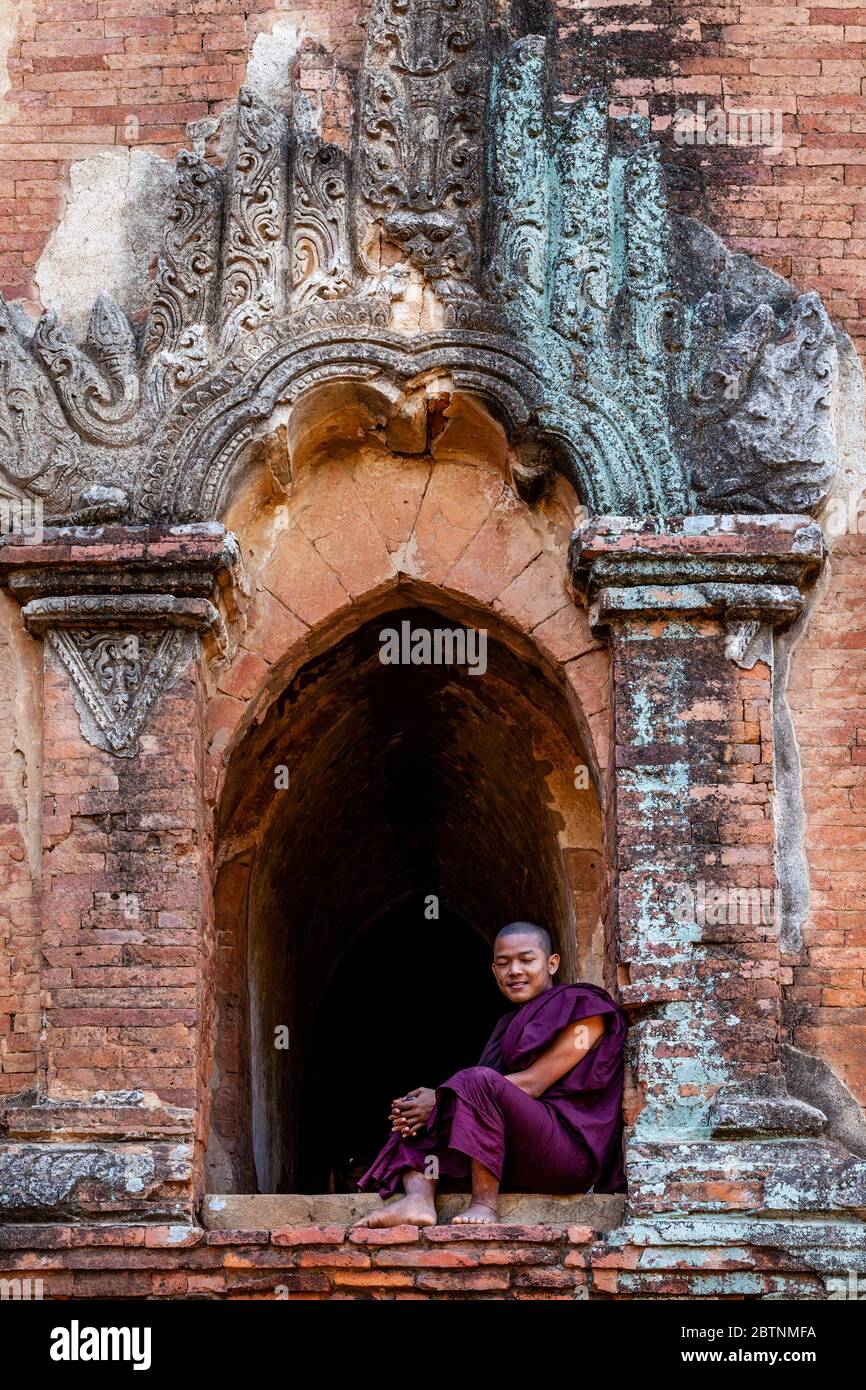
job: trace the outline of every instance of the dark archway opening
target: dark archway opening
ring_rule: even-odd
[[[299,1191],[314,1193],[357,1191],[356,1180],[369,1166],[390,1131],[388,1116],[391,1099],[421,1085],[434,1087],[460,1068],[475,1063],[496,1020],[510,1007],[496,987],[490,968],[491,946],[455,913],[444,909],[436,921],[424,915],[432,909],[421,896],[413,896],[372,925],[345,953],[325,990],[312,1027],[303,1072],[299,1133]]]
[[[515,651],[491,614],[484,673],[458,665],[386,664],[381,660],[382,629],[456,627],[461,620],[428,607],[408,605],[370,618],[300,670],[249,733],[227,781],[217,832],[223,860],[216,895],[219,950],[228,986],[219,996],[208,1180],[210,1191],[310,1192],[342,1188],[352,1168],[368,1165],[387,1137],[389,1101],[413,1086],[439,1084],[453,1071],[476,1062],[493,1024],[506,1007],[490,973],[491,943],[500,925],[519,918],[547,925],[563,958],[559,979],[602,978],[600,815],[594,787],[575,789],[574,768],[588,761],[565,692],[526,643]],[[438,899],[439,922],[424,918],[425,900]],[[275,769],[289,769],[288,787],[275,791]],[[288,1049],[275,1047],[277,1033],[289,1034]]]

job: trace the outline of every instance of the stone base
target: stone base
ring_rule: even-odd
[[[193,1215],[193,1146],[191,1140],[115,1143],[36,1142],[32,1143],[0,1143],[0,1218],[4,1221],[91,1220],[98,1216],[114,1220],[135,1219],[173,1219],[191,1222]]]
[[[866,1266],[863,1223],[845,1220],[764,1220],[726,1215],[696,1218],[628,1218],[609,1232],[597,1229],[621,1198],[590,1195],[577,1199],[595,1214],[592,1222],[519,1224],[473,1227],[442,1224],[421,1231],[411,1225],[384,1230],[349,1230],[344,1220],[268,1228],[217,1229],[186,1225],[129,1224],[8,1226],[0,1228],[0,1296],[16,1298],[115,1298],[285,1300],[567,1300],[731,1298],[741,1300],[856,1298]],[[228,1214],[230,1202],[308,1201],[317,1208],[344,1198],[228,1198],[222,1212]],[[551,1199],[528,1197],[528,1204]]]
[[[203,1201],[201,1219],[205,1228],[210,1230],[271,1229],[288,1226],[349,1224],[385,1205],[376,1194],[207,1195]],[[609,1231],[621,1223],[627,1197],[610,1194],[579,1194],[572,1196],[504,1193],[500,1198],[500,1215],[505,1225],[550,1225],[565,1228],[571,1225],[589,1225],[599,1231]],[[469,1204],[469,1194],[454,1193],[440,1196],[435,1200],[440,1224],[446,1224]]]
[[[698,1216],[706,1213],[805,1216],[812,1214],[848,1217],[862,1222],[866,1217],[866,1159],[855,1156],[835,1141],[820,1139],[771,1139],[715,1140],[642,1139],[634,1136],[627,1143],[626,1160],[630,1212],[636,1215]],[[862,1226],[863,1240],[866,1245],[866,1225]]]

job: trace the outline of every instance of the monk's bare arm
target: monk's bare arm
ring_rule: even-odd
[[[508,1079],[531,1097],[537,1098],[575,1065],[598,1041],[604,1033],[604,1016],[594,1015],[568,1025],[558,1033],[550,1047],[526,1070],[505,1075]]]

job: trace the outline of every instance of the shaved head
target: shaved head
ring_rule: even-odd
[[[514,1004],[524,1004],[552,986],[561,960],[554,948],[550,933],[543,927],[532,922],[516,921],[505,925],[498,933],[494,941],[492,969],[501,993]]]
[[[515,921],[504,926],[497,934],[494,945],[505,938],[525,934],[531,934],[536,940],[541,950],[548,956],[552,955],[554,951],[553,941],[550,934],[546,928],[534,923],[519,921]]]

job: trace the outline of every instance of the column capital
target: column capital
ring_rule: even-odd
[[[160,693],[173,683],[195,654],[196,634],[202,638],[206,657],[222,658],[228,650],[227,624],[236,615],[238,592],[245,586],[237,540],[217,522],[165,527],[86,526],[45,528],[35,543],[22,543],[13,535],[0,544],[0,582],[22,606],[22,619],[29,632],[46,638],[46,658],[60,664],[73,684],[83,734],[90,743],[120,756],[135,756],[146,717]]]
[[[602,590],[641,590],[649,613],[666,610],[723,612],[729,604],[740,604],[752,615],[767,602],[771,611],[781,603],[781,616],[787,616],[793,591],[800,595],[816,582],[827,554],[821,529],[808,515],[708,515],[665,518],[595,517],[583,523],[573,534],[569,554],[569,568],[575,588],[593,605]],[[631,600],[611,600],[608,607],[619,602],[635,614],[640,597],[636,593]],[[777,596],[769,592],[776,587],[790,592]]]

